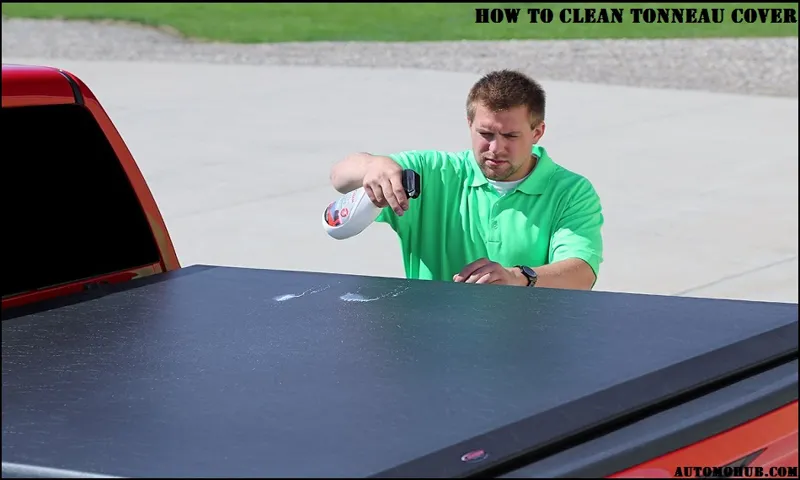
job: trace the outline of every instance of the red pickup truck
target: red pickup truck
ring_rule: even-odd
[[[3,411],[3,477],[117,476],[248,477],[671,477],[798,476],[798,305],[617,293],[513,288],[203,265],[181,267],[160,211],[132,155],[93,92],[73,73],[45,66],[2,65],[2,111],[9,153],[3,159],[4,236],[2,305]]]

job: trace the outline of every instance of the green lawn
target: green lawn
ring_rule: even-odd
[[[488,2],[465,4],[422,4],[374,3],[370,4],[212,3],[2,3],[2,12],[9,17],[124,20],[154,26],[169,26],[191,38],[244,43],[330,40],[401,41],[603,38],[652,38],[797,36],[797,24],[772,24],[768,23],[736,24],[730,20],[733,8],[798,8],[796,3],[682,4],[589,4],[523,3],[493,4]],[[720,24],[634,24],[630,22],[629,8],[680,8],[684,7],[725,8],[725,22]],[[558,21],[558,12],[564,8],[585,8],[619,7],[625,9],[625,22],[620,24],[565,24]],[[476,7],[504,8],[515,7],[522,9],[518,24],[475,24]],[[530,24],[527,8],[552,8],[557,16],[551,24]]]

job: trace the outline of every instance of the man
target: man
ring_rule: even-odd
[[[594,286],[602,259],[603,244],[601,230],[604,221],[599,196],[587,179],[556,164],[538,143],[544,134],[545,93],[538,83],[519,72],[504,70],[486,74],[471,88],[467,100],[467,121],[472,141],[472,149],[459,152],[424,150],[407,151],[386,156],[358,153],[350,155],[332,168],[331,183],[338,192],[345,193],[364,186],[369,198],[382,209],[377,221],[389,223],[400,239],[407,278],[415,279],[442,280],[470,283],[546,287],[590,290]],[[401,171],[411,168],[421,175],[422,193],[410,202],[402,188]]]

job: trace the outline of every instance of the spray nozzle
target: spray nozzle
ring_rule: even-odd
[[[413,170],[409,169],[405,169],[402,173],[402,184],[408,197],[411,198],[416,198],[420,195],[421,191],[421,178],[419,174]]]

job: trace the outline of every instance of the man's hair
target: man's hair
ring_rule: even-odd
[[[545,118],[545,93],[541,85],[529,77],[517,71],[507,70],[489,72],[475,83],[468,94],[466,105],[468,119],[471,123],[474,119],[475,111],[478,104],[482,104],[492,112],[497,112],[521,106],[527,107],[531,117],[531,125],[534,126]]]

